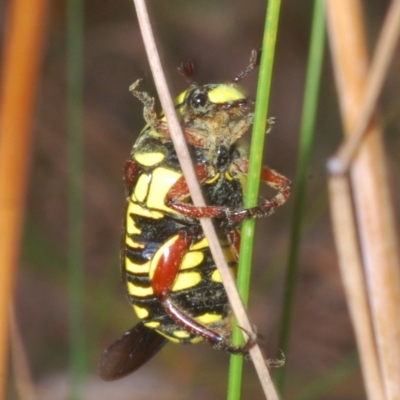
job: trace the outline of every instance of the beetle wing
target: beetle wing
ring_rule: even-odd
[[[140,322],[110,346],[102,352],[98,365],[100,377],[104,380],[109,381],[119,379],[133,372],[139,368],[149,360],[166,344],[167,340],[154,330],[146,327]]]

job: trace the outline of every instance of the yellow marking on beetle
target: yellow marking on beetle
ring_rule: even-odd
[[[226,179],[230,181],[234,180],[233,179],[232,175],[227,171],[226,170],[225,175]]]
[[[234,249],[230,246],[226,248],[223,248],[223,252],[224,256],[225,259],[228,264],[232,262],[236,262],[235,252]]]
[[[127,213],[129,214],[130,213],[154,219],[159,219],[163,218],[163,214],[157,211],[150,210],[146,208],[144,208],[138,204],[136,203],[130,202],[128,208]]]
[[[145,245],[140,243],[134,242],[132,238],[130,238],[127,234],[125,237],[125,241],[126,245],[136,249],[144,249],[145,247]]]
[[[203,338],[198,336],[199,337],[195,337],[192,339],[190,341],[191,344],[195,344],[199,343],[203,341]]]
[[[156,321],[152,321],[144,323],[145,326],[150,328],[154,328],[153,329],[158,327],[160,324],[160,322]]]
[[[148,317],[149,315],[149,311],[145,308],[134,305],[133,307],[135,312],[139,319],[143,319]]]
[[[219,172],[217,173],[212,177],[209,179],[205,181],[205,183],[210,184],[214,182],[220,177],[220,173]]]
[[[140,164],[146,166],[151,166],[155,165],[159,163],[165,159],[165,155],[161,152],[156,152],[152,153],[137,153],[134,155],[134,159]]]
[[[174,103],[175,106],[181,106],[185,99],[187,94],[188,90],[185,91],[180,94],[180,95],[175,98]]]
[[[218,269],[217,269],[212,273],[211,278],[214,282],[222,283],[222,278]]]
[[[134,285],[132,282],[127,282],[128,291],[130,295],[142,297],[148,296],[154,294],[152,287],[142,287]]]
[[[216,314],[207,313],[195,318],[196,321],[203,324],[210,324],[218,321],[222,319],[222,317],[220,314]]]
[[[134,193],[139,202],[144,202],[147,196],[151,179],[151,175],[146,174],[142,174],[137,181],[136,185],[135,186]]]
[[[245,192],[247,184],[247,175],[241,173],[239,174],[235,174],[236,179],[238,179],[240,183],[241,188],[242,186],[242,191]]]
[[[185,91],[180,94],[180,95],[175,98],[174,103],[175,108],[179,117],[182,116],[182,111],[181,109],[184,103],[188,90]],[[162,121],[166,121],[166,118],[164,113],[163,112],[160,116]]]
[[[128,210],[126,224],[126,230],[129,235],[138,234],[142,233],[142,232],[136,225],[134,220],[130,214]],[[129,207],[128,205],[128,209],[129,211]]]
[[[180,331],[175,331],[174,330],[173,335],[176,337],[180,339],[182,339],[190,337],[190,333],[186,331],[182,331],[184,330]]]
[[[227,85],[221,84],[212,90],[208,92],[208,98],[212,103],[217,104],[225,103],[238,100],[245,99],[244,94],[234,87]]]
[[[172,287],[172,291],[178,291],[186,289],[191,288],[197,285],[201,280],[202,279],[200,274],[196,272],[191,272],[187,273],[179,273]]]
[[[193,268],[201,264],[204,259],[204,255],[203,252],[199,251],[191,251],[187,253],[186,253],[182,260],[181,266],[180,269],[186,269]]]
[[[224,256],[225,259],[228,264],[233,262],[234,263],[237,261],[236,258],[235,254],[236,252],[232,244],[227,240],[221,240],[220,243]]]
[[[154,209],[176,213],[176,212],[169,208],[164,204],[164,201],[168,192],[170,189],[182,175],[181,173],[165,168],[159,167],[154,170],[152,174],[152,182],[151,182],[148,196],[147,205],[149,208]]]
[[[157,211],[153,211],[152,209],[151,214],[152,218],[155,219],[160,219],[164,217],[165,216],[161,213]]]
[[[150,261],[140,265],[138,264],[133,263],[128,257],[125,257],[125,269],[129,272],[136,274],[144,273],[148,273],[150,266]]]
[[[194,250],[198,250],[203,249],[209,247],[208,242],[206,238],[203,238],[202,240],[198,242],[191,246],[189,250],[191,251]]]
[[[180,343],[180,340],[176,338],[170,336],[157,329],[156,330],[159,334],[163,336],[169,340],[174,343]]]
[[[162,245],[156,252],[152,258],[150,262],[149,275],[150,279],[152,279],[154,275],[155,269],[156,269],[160,259],[163,254],[168,251],[168,247],[169,247],[178,239],[178,235],[175,235]]]
[[[155,130],[151,130],[149,129],[149,131],[144,134],[149,136],[158,138],[162,137],[166,137],[162,134],[161,134]],[[149,127],[147,124],[146,126],[148,129]]]
[[[137,203],[137,199],[133,191],[131,195],[130,201],[134,203]]]

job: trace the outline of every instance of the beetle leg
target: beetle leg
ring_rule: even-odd
[[[142,79],[138,79],[129,87],[129,91],[139,100],[143,103],[144,107],[143,115],[146,122],[151,128],[160,133],[168,137],[170,136],[168,128],[166,122],[159,119],[155,110],[155,101],[154,97],[151,97],[148,93],[136,90],[141,80]]]
[[[176,204],[178,204],[184,201],[190,197],[189,189],[187,185],[186,181],[183,174],[170,188],[166,195],[165,202],[166,205],[174,209]],[[207,176],[207,168],[203,165],[195,165],[195,171],[197,176],[200,182],[204,181]],[[191,207],[197,208],[193,204]]]
[[[232,229],[227,232],[227,237],[232,249],[233,249],[235,260],[237,263],[239,259],[240,246],[241,238],[240,231],[237,229]]]
[[[261,178],[263,182],[264,182],[271,187],[277,190],[278,194],[270,201],[275,203],[275,207],[280,206],[285,203],[290,194],[291,184],[290,180],[273,170],[265,166],[263,166],[261,174]]]
[[[201,218],[205,217],[212,218],[226,218],[229,213],[230,216],[230,210],[227,208],[219,206],[211,206],[199,207],[189,204],[183,203],[186,199],[190,198],[190,193],[186,182],[183,175],[170,189],[166,195],[165,200],[165,205],[180,213],[195,218]],[[199,181],[202,182],[207,179],[207,171],[205,165],[196,165],[195,170]]]
[[[235,346],[231,344],[230,340],[212,329],[207,328],[181,312],[171,301],[166,295],[162,301],[163,307],[169,316],[187,331],[193,334],[201,337],[210,343],[213,347],[224,350],[232,354],[242,354],[246,355],[255,342],[254,338],[250,338],[245,344],[244,346]]]
[[[290,193],[291,182],[282,175],[271,169],[265,166],[262,168],[261,180],[278,191],[277,195],[270,200],[266,200],[261,204],[251,208],[239,210],[233,210],[229,208],[220,206],[211,206],[199,207],[181,202],[190,196],[187,184],[182,176],[171,188],[167,194],[165,200],[165,204],[181,214],[196,218],[222,218],[227,219],[232,223],[238,223],[250,218],[257,218],[271,215],[277,207],[281,206],[287,199]],[[240,173],[246,173],[248,162],[246,160],[236,167]],[[197,166],[199,180],[204,181],[206,173],[205,168],[201,169],[202,166]]]
[[[161,255],[157,262],[151,281],[153,290],[156,296],[168,296],[170,292],[180,267],[182,260],[188,249],[195,239],[195,235],[190,235],[183,231],[170,239],[167,246],[163,250]]]
[[[228,339],[212,329],[207,328],[190,317],[181,312],[172,302],[170,298],[171,289],[179,270],[182,260],[188,249],[195,239],[197,235],[191,235],[184,231],[173,238],[165,248],[157,262],[154,274],[151,281],[154,294],[158,296],[166,312],[172,319],[189,332],[203,338],[215,347],[223,349],[233,354],[245,354],[249,348],[253,345],[253,340],[249,341],[242,347],[233,346]]]
[[[265,166],[263,166],[261,173],[261,180],[279,192],[270,200],[266,200],[261,204],[251,208],[235,211],[227,215],[233,222],[240,222],[246,219],[254,217],[262,217],[271,215],[275,210],[278,207],[285,203],[290,194],[291,186],[291,182],[287,178],[273,170]],[[247,164],[245,170],[247,173]]]

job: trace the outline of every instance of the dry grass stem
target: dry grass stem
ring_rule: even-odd
[[[339,264],[345,292],[358,346],[367,395],[369,400],[385,400],[379,367],[369,306],[364,277],[361,257],[359,251],[359,244],[354,217],[350,188],[347,176],[334,176],[329,179],[330,205],[333,228],[339,259]]]
[[[359,147],[362,139],[367,130],[368,125],[377,103],[397,43],[400,31],[400,1],[396,0],[391,4],[378,41],[368,76],[366,80],[367,84],[365,91],[365,99],[361,109],[359,121],[354,130],[348,137],[340,147],[336,154],[329,160],[328,167],[331,174],[342,174],[347,173],[350,163],[353,158],[356,151]]]
[[[400,393],[400,276],[396,229],[394,225],[395,220],[390,199],[386,167],[386,159],[383,147],[381,131],[377,119],[373,118],[368,125],[366,134],[351,167],[351,179],[357,223],[372,321],[374,330],[380,369],[386,399],[399,399]],[[361,112],[366,93],[369,66],[367,52],[361,5],[360,0],[349,0],[342,2],[326,0],[326,5],[329,34],[337,88],[345,135],[350,135],[360,122]],[[347,265],[347,269],[353,269],[353,266]],[[343,225],[341,229],[347,229]]]
[[[2,78],[1,76],[2,87],[0,97],[0,216],[0,230],[1,234],[0,247],[1,260],[0,275],[0,400],[5,399],[6,395],[8,338],[9,307],[12,296],[20,245],[21,232],[23,220],[28,169],[31,149],[31,137],[34,102],[38,78],[38,72],[42,51],[43,33],[47,4],[46,0],[14,0],[9,2],[3,59]]]
[[[144,0],[134,0],[139,23],[154,79],[162,106],[165,114],[173,142],[194,204],[202,207],[205,203],[203,198],[186,144],[167,85],[167,84],[161,65]],[[252,326],[248,318],[244,307],[239,295],[234,281],[230,273],[221,249],[219,245],[219,241],[210,219],[201,219],[201,224],[210,246],[211,253],[217,266],[220,271],[230,302],[239,324],[242,327],[249,333],[253,332]],[[264,358],[257,344],[250,351],[251,356],[266,396],[269,400],[277,400],[278,396],[271,380]]]

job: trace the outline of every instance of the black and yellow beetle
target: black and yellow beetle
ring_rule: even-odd
[[[99,364],[100,376],[106,380],[118,379],[136,370],[151,358],[168,340],[178,343],[196,343],[206,340],[214,347],[236,354],[246,354],[252,340],[241,348],[231,344],[232,311],[218,270],[215,265],[198,219],[204,217],[213,218],[227,262],[234,275],[236,271],[240,239],[239,224],[247,218],[267,216],[285,202],[290,192],[290,183],[285,177],[266,167],[262,168],[262,180],[279,192],[274,198],[250,209],[243,209],[243,189],[247,172],[248,162],[237,142],[252,124],[253,116],[252,111],[253,103],[234,84],[256,66],[258,54],[253,51],[250,65],[231,84],[196,84],[191,79],[193,68],[191,63],[182,65],[179,71],[190,83],[190,87],[176,99],[176,109],[181,121],[183,130],[194,159],[196,173],[209,206],[196,208],[192,203],[169,133],[165,117],[159,118],[154,110],[154,99],[145,93],[136,91],[138,80],[129,89],[144,105],[144,117],[147,123],[135,144],[125,167],[125,181],[127,194],[121,258],[122,274],[128,298],[141,321],[102,353]]]

